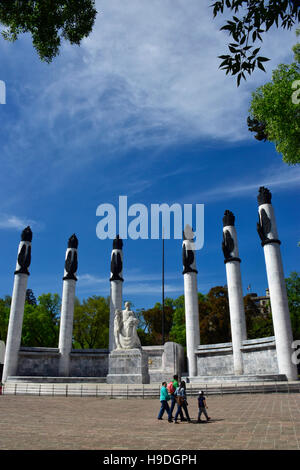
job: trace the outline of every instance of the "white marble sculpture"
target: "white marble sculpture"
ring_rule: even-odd
[[[136,319],[134,313],[130,308],[130,303],[126,301],[125,306],[125,310],[116,309],[115,313],[114,326],[114,334],[116,349],[128,349],[141,348],[141,343],[139,338],[137,332],[138,319]]]

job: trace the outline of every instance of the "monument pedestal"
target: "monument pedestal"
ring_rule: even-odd
[[[118,350],[113,350],[109,355],[109,371],[107,377],[107,384],[145,384],[150,383],[150,379],[148,371],[148,356],[146,352],[140,349],[122,349]]]

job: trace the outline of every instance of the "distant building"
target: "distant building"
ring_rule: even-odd
[[[271,313],[269,289],[267,287],[265,296],[258,296],[257,293],[251,293],[249,294],[255,303],[259,310],[262,316],[264,316],[270,313]]]

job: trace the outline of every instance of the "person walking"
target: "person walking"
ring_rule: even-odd
[[[158,420],[162,420],[163,419],[162,417],[164,413],[164,411],[166,411],[168,415],[168,422],[172,422],[172,416],[170,413],[170,409],[168,404],[168,400],[170,400],[170,396],[168,393],[167,386],[167,382],[162,382],[162,385],[160,391],[160,397],[161,407],[158,416]]]
[[[178,379],[178,375],[174,375],[173,378],[173,379],[168,386],[169,387],[172,383],[173,387],[173,392],[170,392],[170,389],[169,392],[171,399],[170,414],[173,420],[173,412],[176,402],[175,390],[179,387]],[[186,419],[183,414],[182,409],[180,411],[180,417],[181,421],[186,421]]]
[[[177,408],[174,420],[174,423],[177,424],[178,415],[182,412],[182,408],[184,411],[188,422],[191,422],[187,407],[188,405],[186,397],[186,386],[185,381],[181,381],[180,386],[176,389],[175,393],[177,404]]]
[[[203,391],[199,391],[198,400],[198,423],[202,422],[202,420],[200,419],[202,412],[205,416],[207,421],[208,421],[211,419],[208,415],[206,409],[208,408],[206,403],[206,399]]]

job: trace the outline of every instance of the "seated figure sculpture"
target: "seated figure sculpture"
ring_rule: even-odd
[[[133,311],[130,310],[130,303],[126,301],[125,306],[125,310],[118,309],[115,311],[114,328],[114,335],[115,339],[116,349],[128,349],[141,348],[141,343],[139,338],[137,334],[137,329],[138,321],[135,317]]]

